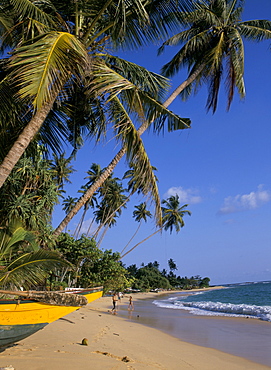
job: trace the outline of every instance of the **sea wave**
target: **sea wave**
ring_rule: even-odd
[[[244,317],[254,318],[262,320],[271,322],[271,306],[261,306],[241,304],[236,304],[216,302],[207,301],[195,302],[182,302],[178,300],[170,301],[166,301],[158,300],[153,302],[156,306],[163,308],[180,309],[187,310],[191,313],[196,315],[219,316]]]

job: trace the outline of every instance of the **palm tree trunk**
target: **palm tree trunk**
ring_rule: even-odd
[[[95,192],[112,173],[115,168],[126,152],[126,148],[122,147],[106,169],[101,175],[90,187],[85,193],[77,202],[73,209],[69,212],[63,220],[55,230],[53,234],[57,236],[64,230],[66,226],[70,221],[77,213],[85,203],[92,197]],[[182,84],[177,87],[169,97],[163,104],[166,109],[173,101],[188,85],[192,83],[201,72],[204,68],[204,64],[201,64],[198,69],[185,80]],[[141,136],[146,130],[149,126],[149,122],[144,122],[138,130],[138,134]]]
[[[93,217],[89,225],[86,235],[87,238],[89,234],[92,226],[94,222],[95,218],[94,220],[94,217]]]
[[[122,254],[127,248],[131,242],[137,234],[142,224],[142,223],[141,221],[136,230],[128,242],[125,246],[120,253]]]
[[[85,208],[82,216],[79,222],[79,224],[78,224],[74,234],[75,239],[78,239],[79,235],[80,232],[83,225],[84,220],[86,215],[87,209],[88,208]]]
[[[160,228],[150,235],[138,243],[125,253],[122,255],[121,256],[119,259],[120,260],[135,249],[138,246],[156,234],[161,231],[162,231],[163,227]]]
[[[202,71],[204,67],[204,64],[201,64],[192,74],[175,89],[169,97],[164,103],[163,106],[167,108],[177,97],[183,90],[193,82]]]
[[[0,189],[4,183],[14,167],[34,137],[40,129],[48,114],[52,108],[55,100],[58,94],[58,91],[53,94],[52,92],[52,97],[50,101],[44,104],[42,108],[38,111],[36,113],[21,133],[4,159],[0,166]]]
[[[102,241],[105,236],[105,235],[109,228],[109,225],[106,225],[104,228],[104,229],[96,246],[98,248],[99,248]]]

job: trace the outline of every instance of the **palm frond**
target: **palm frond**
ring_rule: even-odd
[[[181,118],[163,106],[163,104],[153,98],[151,92],[152,91],[157,94],[157,82],[154,86],[154,90],[150,88],[150,84],[146,84],[150,89],[145,88],[147,92],[142,89],[120,74],[116,72],[101,61],[95,65],[94,74],[95,77],[92,81],[93,89],[98,94],[106,96],[106,100],[109,102],[118,96],[127,106],[129,111],[136,112],[140,122],[145,122],[147,119],[150,123],[154,122],[154,130],[159,131],[163,128],[166,118],[168,121],[168,130],[171,131],[190,127],[190,120],[185,118]]]
[[[32,43],[27,42],[18,48],[11,59],[10,66],[12,72],[10,77],[13,82],[19,89],[18,96],[22,99],[34,99],[33,104],[38,110],[45,102],[50,101],[53,91],[60,91],[66,81],[70,78],[80,75],[87,63],[87,55],[84,47],[73,35],[63,32],[52,32],[36,38]]]
[[[107,54],[104,60],[110,69],[127,79],[132,83],[139,89],[151,94],[154,99],[161,100],[164,98],[164,93],[170,88],[170,84],[169,80],[165,77],[153,72],[151,72],[145,68],[137,64],[128,61],[118,57]]]
[[[66,261],[56,252],[48,251],[41,249],[38,251],[25,254],[20,257],[16,259],[2,270],[0,272],[0,286],[7,288],[7,287],[19,289],[22,285],[25,289],[42,282],[44,278],[49,276],[50,271],[56,268],[65,267],[72,267],[70,263]]]
[[[155,204],[155,215],[158,226],[161,224],[161,217],[162,217],[160,205],[160,200],[156,177],[153,171],[153,166],[152,166],[145,150],[143,142],[131,119],[128,115],[126,110],[121,103],[119,99],[116,96],[111,104],[111,114],[114,115],[114,120],[116,123],[116,133],[118,138],[121,139],[123,145],[126,149],[127,159],[128,163],[133,163],[137,164],[134,166],[136,174],[135,175],[137,179],[141,179],[141,182],[137,184],[144,195],[150,194]]]
[[[53,18],[48,14],[48,10],[55,11],[55,9],[50,1],[46,1],[44,0],[36,2],[35,1],[25,0],[10,0],[13,9],[12,9],[15,14],[20,14],[21,19],[22,18],[32,18],[36,20],[49,26],[51,26],[55,24]],[[46,8],[46,12],[44,11]]]
[[[6,260],[16,253],[19,249],[22,244],[26,244],[27,250],[36,251],[38,250],[38,246],[36,242],[36,237],[33,233],[29,231],[24,228],[20,219],[18,218],[13,218],[7,226],[0,229],[0,261]]]
[[[240,34],[249,40],[254,41],[261,42],[259,41],[270,39],[271,37],[271,21],[267,20],[252,20],[250,21],[245,21],[239,24],[238,27]]]

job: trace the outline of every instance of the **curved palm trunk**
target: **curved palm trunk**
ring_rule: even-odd
[[[128,242],[125,246],[120,253],[121,254],[125,251],[131,242],[137,234],[142,224],[142,221],[141,221],[136,230]]]
[[[121,256],[119,259],[120,260],[135,249],[138,246],[156,234],[161,231],[162,231],[163,227],[161,227],[161,228],[157,230],[153,233],[138,243],[125,253],[122,255]]]
[[[204,64],[201,64],[195,71],[195,72],[188,77],[185,81],[178,86],[164,103],[163,106],[167,108],[177,97],[183,90],[193,82],[202,71],[204,67]]]
[[[93,217],[89,225],[86,235],[87,238],[89,234],[92,226],[94,222],[94,217]]]
[[[21,133],[4,159],[0,166],[0,189],[5,181],[20,158],[36,134],[37,134],[53,106],[55,100],[59,92],[57,92],[52,95],[52,99],[48,102],[38,111],[36,113]]]
[[[96,248],[99,248],[102,241],[105,236],[107,231],[108,231],[109,227],[109,225],[106,225],[104,228],[104,229],[96,246],[98,247]]]
[[[104,223],[100,223],[98,227],[93,234],[93,238],[96,239],[98,236],[104,225]]]
[[[91,186],[85,193],[77,202],[73,209],[69,212],[63,220],[55,230],[53,234],[57,236],[64,230],[66,226],[70,221],[77,213],[85,203],[92,197],[95,192],[112,173],[115,168],[126,152],[126,148],[122,147],[121,149],[110,163],[104,172]],[[186,87],[193,82],[202,71],[204,67],[203,63],[199,68],[180,85],[179,85],[164,103],[163,105],[166,109]],[[146,122],[140,126],[137,133],[141,136],[146,130],[150,125]]]
[[[87,209],[84,209],[83,215],[82,216],[78,224],[74,233],[75,240],[76,239],[79,237],[79,234],[83,225],[84,220],[86,215]]]

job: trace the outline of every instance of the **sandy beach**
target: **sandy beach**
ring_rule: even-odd
[[[129,320],[119,314],[113,315],[110,310],[112,306],[111,297],[103,297],[83,308],[49,325],[39,332],[1,352],[0,368],[10,366],[17,370],[49,370],[63,369],[67,370],[82,369],[158,369],[163,370],[192,369],[207,370],[270,369],[270,367],[258,364],[247,359],[222,352],[217,350],[188,343],[163,332],[140,323],[140,316],[137,320]],[[157,297],[156,293],[141,293],[133,296],[135,303],[135,309],[132,314],[137,318],[136,305],[137,300],[144,298]],[[121,299],[119,310],[128,308],[128,294]],[[88,346],[81,344],[83,338],[87,338]]]

